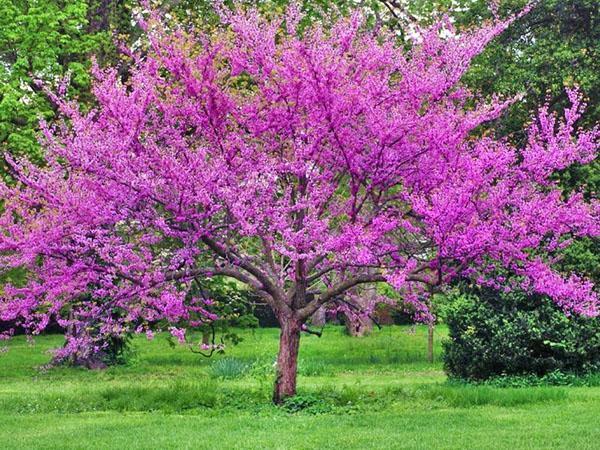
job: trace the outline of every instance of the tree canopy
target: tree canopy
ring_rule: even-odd
[[[293,5],[281,16],[266,18],[255,9],[219,9],[221,24],[211,33],[191,32],[164,22],[154,13],[143,22],[150,46],[133,54],[128,78],[123,81],[118,67],[93,67],[95,108],[86,112],[64,97],[66,86],[49,95],[65,120],[56,126],[44,125],[45,165],[7,156],[16,185],[4,184],[0,190],[4,206],[1,217],[0,260],[6,267],[25,267],[29,274],[23,286],[6,286],[0,307],[0,320],[13,320],[37,334],[55,317],[65,327],[82,317],[97,317],[105,334],[148,330],[148,324],[161,319],[171,324],[171,333],[182,340],[186,330],[177,324],[211,319],[206,299],[188,295],[193,279],[227,275],[248,285],[273,309],[282,327],[275,400],[294,394],[299,334],[314,311],[365,283],[388,282],[426,318],[426,295],[461,276],[480,284],[510,288],[502,274],[504,269],[516,274],[514,287],[548,295],[567,312],[596,315],[598,298],[591,283],[573,274],[561,274],[552,267],[552,255],[578,236],[599,235],[599,204],[576,192],[565,197],[552,174],[576,163],[587,164],[596,157],[600,131],[576,129],[584,107],[577,89],[566,91],[571,103],[561,121],[544,106],[527,130],[527,140],[521,148],[502,138],[473,132],[486,122],[497,119],[515,99],[482,99],[459,82],[474,57],[515,20],[515,16],[458,34],[449,20],[434,23],[409,50],[393,34],[366,27],[360,11],[339,19],[328,29],[317,23],[297,29],[302,13]]]

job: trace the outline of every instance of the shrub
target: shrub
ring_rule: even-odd
[[[569,317],[548,298],[540,296],[528,296],[520,292],[503,293],[490,289],[481,289],[455,297],[445,308],[445,317],[449,330],[449,338],[444,344],[444,364],[446,372],[453,377],[471,380],[482,380],[505,375],[528,375],[544,376],[557,371],[562,373],[583,374],[600,370],[600,318]]]

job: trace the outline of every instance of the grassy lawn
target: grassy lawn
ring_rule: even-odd
[[[426,363],[426,328],[418,328],[414,334],[406,327],[387,327],[361,339],[346,337],[338,326],[326,329],[323,337],[302,336],[298,399],[282,409],[270,405],[278,330],[268,329],[241,332],[245,340],[237,346],[229,348],[226,355],[206,359],[181,347],[171,348],[163,335],[150,342],[139,336],[134,342],[135,353],[128,364],[100,371],[64,368],[42,371],[37,368],[49,361],[48,349],[61,345],[61,336],[41,336],[33,346],[20,337],[8,342],[8,351],[0,355],[0,440],[2,448],[224,448],[338,449],[353,448],[490,448],[591,449],[600,446],[600,388],[570,387],[497,388],[486,386],[467,386],[448,383],[441,369],[439,339],[446,331],[442,328],[437,330],[436,364]]]

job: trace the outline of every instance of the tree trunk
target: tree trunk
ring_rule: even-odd
[[[357,337],[362,337],[369,334],[373,328],[373,321],[367,316],[350,314],[346,314],[345,321],[347,331],[350,336]]]
[[[376,288],[372,287],[362,287],[357,290],[356,295],[349,296],[348,303],[353,306],[349,312],[345,314],[345,321],[346,329],[349,335],[355,337],[362,337],[371,333],[374,323],[370,316],[367,315],[367,311],[373,311],[376,301]],[[373,273],[373,269],[369,269],[369,273]]]
[[[301,326],[300,322],[294,319],[286,318],[280,321],[281,326],[279,354],[278,353],[277,364],[276,377],[273,396],[273,403],[280,404],[288,397],[294,396],[296,392],[297,364],[299,349],[300,336]]]
[[[428,360],[431,364],[432,363],[434,362],[434,325],[433,323],[429,323],[428,328]]]
[[[326,323],[326,310],[324,306],[322,306],[315,312],[311,318],[311,322],[313,326],[320,327],[324,326]]]

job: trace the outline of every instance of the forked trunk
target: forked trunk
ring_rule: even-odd
[[[276,377],[273,396],[273,402],[280,405],[286,398],[296,395],[296,389],[297,367],[299,348],[301,325],[299,321],[287,318],[280,321],[281,325],[279,354],[277,360]]]

